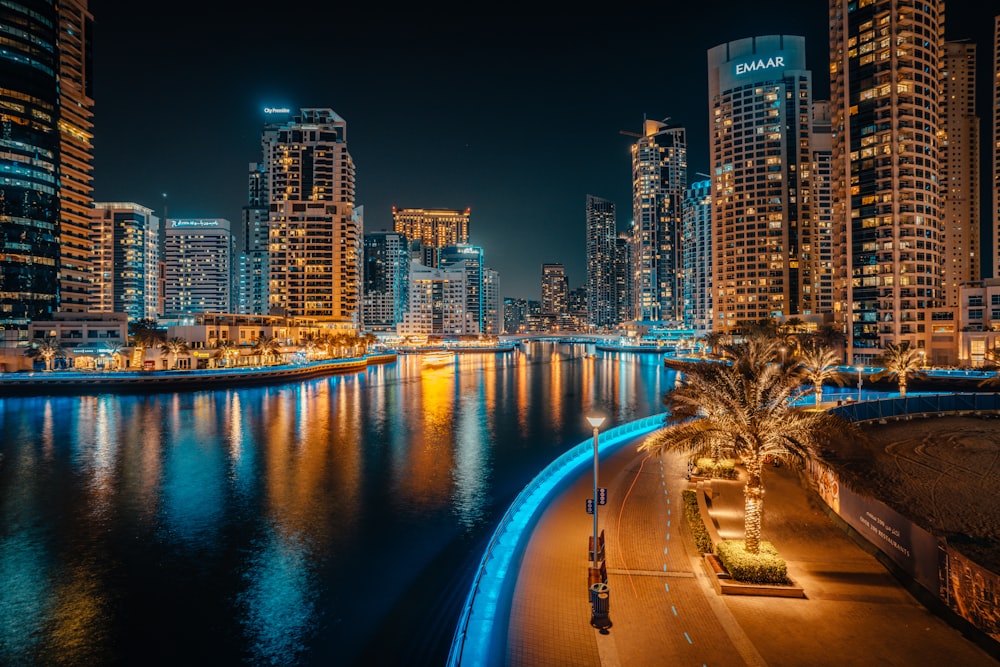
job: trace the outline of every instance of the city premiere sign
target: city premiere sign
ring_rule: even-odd
[[[776,56],[766,59],[760,59],[743,63],[737,63],[735,70],[736,75],[741,75],[753,72],[759,70],[774,68],[784,68],[784,56]]]

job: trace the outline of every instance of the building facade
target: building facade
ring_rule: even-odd
[[[172,316],[202,313],[228,313],[230,304],[231,261],[233,244],[229,220],[213,218],[209,219],[167,219],[164,250],[165,274],[164,315]]]
[[[84,0],[31,1],[6,4],[0,14],[0,31],[4,35],[3,56],[0,60],[0,125],[3,147],[0,156],[0,246],[0,328],[25,330],[32,319],[51,317],[58,309],[81,312],[88,308],[90,277],[89,212],[92,200],[91,187],[93,158],[92,139],[93,106],[91,68],[92,17]]]
[[[234,258],[233,302],[232,312],[242,314],[265,314],[269,312],[269,291],[268,287],[269,273],[268,230],[269,198],[268,171],[265,163],[248,163],[248,203],[242,207],[240,225],[234,232],[235,253]]]
[[[95,202],[91,211],[92,277],[89,310],[125,313],[130,321],[142,319],[157,319],[159,312],[159,239],[160,221],[151,209],[131,202]]]
[[[924,349],[930,332],[927,311],[943,305],[942,279],[944,260],[940,190],[940,84],[944,39],[944,1],[915,4],[904,0],[876,0],[862,4],[830,2],[831,52],[830,62],[834,197],[837,242],[841,250],[839,313],[845,323],[848,363],[865,363],[880,354],[889,342]]]
[[[959,290],[962,283],[980,280],[980,123],[976,113],[976,45],[968,42],[946,42],[942,72],[941,105],[940,160],[942,195],[942,237],[944,265],[942,280],[942,295],[945,307],[957,308],[959,304]]]
[[[484,269],[482,248],[465,243],[439,248],[438,259],[440,268],[463,268],[466,273],[466,299],[465,313],[468,320],[466,327],[467,332],[478,334],[484,332],[484,314],[483,291]]]
[[[448,268],[428,267],[419,262],[411,262],[409,282],[409,305],[402,322],[397,326],[397,333],[402,337],[448,336],[474,335],[480,333],[470,327],[470,319],[466,313],[467,299],[467,272],[464,266],[453,266]]]
[[[680,322],[683,318],[682,284],[683,280],[681,238],[684,193],[687,187],[687,149],[685,128],[669,126],[666,122],[645,120],[641,137],[631,146],[633,209],[632,246],[632,316],[634,320],[657,322]]]
[[[797,36],[771,35],[743,39],[715,46],[708,51],[710,164],[713,196],[712,218],[714,330],[736,330],[744,323],[798,316],[801,312],[801,175],[810,162],[809,138],[812,97],[811,73],[805,67],[805,39]]]
[[[569,287],[564,265],[560,263],[546,263],[542,265],[541,282],[541,314],[557,316],[568,312],[568,299]]]
[[[344,323],[357,327],[359,320],[361,277],[360,270],[363,229],[355,212],[355,166],[347,147],[346,121],[329,108],[305,108],[289,121],[267,129],[264,138],[269,190],[268,296],[271,311],[293,317],[308,317],[332,323]]]
[[[992,233],[992,267],[990,275],[994,277],[1000,277],[1000,13],[994,19],[993,52],[992,126],[993,137],[992,146],[992,178],[990,191],[991,197],[991,213],[989,217]]]
[[[614,264],[615,242],[617,236],[615,203],[609,200],[588,194],[586,198],[585,214],[586,218],[586,257],[587,279],[586,285],[588,325],[598,330],[610,328],[619,322],[615,305]]]
[[[500,276],[499,271],[486,267],[483,272],[483,306],[484,310],[483,327],[483,333],[490,336],[498,336],[504,333],[504,310],[500,294]]]
[[[835,288],[836,278],[836,263],[834,239],[832,161],[832,140],[830,106],[829,101],[814,101],[812,111],[812,125],[810,129],[810,161],[800,170],[801,208],[800,224],[801,236],[799,263],[801,280],[800,299],[800,319],[817,323],[831,321],[838,302]]]
[[[363,284],[363,323],[365,328],[377,331],[395,331],[397,326],[402,320],[408,305],[408,283],[410,267],[410,258],[407,240],[403,235],[386,231],[378,231],[364,234]]]
[[[392,212],[395,232],[404,235],[410,241],[415,260],[429,267],[439,266],[439,254],[441,248],[463,244],[468,244],[471,209],[457,210],[443,209],[405,208],[393,207]]]
[[[684,284],[684,327],[693,330],[699,338],[712,331],[712,231],[711,222],[712,200],[711,179],[704,179],[691,184],[685,195],[683,214],[683,263],[685,279]]]

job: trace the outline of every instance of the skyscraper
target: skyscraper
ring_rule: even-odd
[[[467,315],[467,271],[462,265],[445,268],[429,267],[419,262],[413,262],[410,267],[409,284],[409,304],[402,321],[397,327],[397,333],[401,336],[448,336],[471,335],[478,333],[478,329],[470,329],[470,319]]]
[[[832,189],[832,141],[830,105],[829,101],[814,101],[812,108],[812,124],[809,137],[810,149],[810,162],[800,168],[800,284],[800,313],[805,317],[821,315],[824,323],[832,323],[834,309],[838,304],[835,291],[836,266],[835,257]],[[814,317],[815,322],[819,323],[820,317]]]
[[[291,120],[277,126],[264,140],[269,183],[269,302],[271,307],[289,316],[308,317],[353,328],[358,325],[360,303],[362,230],[359,218],[355,213],[355,165],[347,148],[346,121],[329,108],[304,108]]]
[[[712,269],[714,330],[730,330],[744,323],[800,315],[801,173],[810,163],[809,135],[812,98],[811,74],[805,67],[805,39],[797,36],[773,35],[745,38],[714,47],[708,51],[710,165],[713,195],[712,223],[713,265]]]
[[[614,240],[614,247],[612,275],[613,291],[613,300],[616,325],[632,319],[632,309],[634,300],[632,296],[632,245],[630,232],[620,232]]]
[[[91,206],[92,145],[91,18],[85,0],[58,0],[54,2],[7,2],[0,13],[0,31],[4,36],[0,70],[0,126],[4,148],[0,153],[0,167],[5,177],[0,183],[0,300],[0,327],[24,330],[32,319],[48,317],[57,310],[86,311],[90,276],[89,210]]]
[[[487,267],[483,273],[483,292],[484,324],[483,333],[492,336],[497,336],[504,333],[504,311],[500,294],[500,275],[498,271]]]
[[[848,363],[866,362],[877,356],[889,342],[925,348],[930,331],[928,310],[943,305],[942,278],[944,256],[941,204],[939,192],[940,72],[944,47],[944,1],[917,3],[901,0],[876,0],[864,3],[844,3],[837,0],[830,3],[831,53],[831,101],[835,218],[842,265],[840,305],[846,326]]]
[[[413,208],[393,208],[394,231],[407,237],[416,253],[415,259],[426,266],[434,267],[438,266],[439,251],[443,247],[469,243],[469,227],[471,212],[469,208],[462,210]]]
[[[229,221],[225,219],[167,219],[164,253],[165,257],[165,296],[164,315],[175,315],[199,313],[228,313],[230,302],[231,259],[233,244]]]
[[[483,248],[465,243],[448,246],[439,249],[438,258],[440,268],[463,268],[466,272],[466,302],[465,311],[468,322],[466,326],[466,332],[480,334],[484,329],[483,317],[484,313],[483,298]]]
[[[568,295],[569,291],[567,278],[564,265],[560,263],[546,263],[542,265],[541,286],[541,314],[546,315],[552,315],[557,316],[568,312]]]
[[[91,212],[92,276],[89,310],[125,313],[130,321],[158,318],[159,297],[159,219],[149,208],[133,203],[96,202]]]
[[[684,326],[694,330],[696,336],[703,336],[712,330],[712,237],[711,214],[712,210],[711,179],[704,179],[691,184],[685,195],[683,214],[683,263],[685,279],[684,284]]]
[[[944,267],[942,287],[943,305],[953,309],[959,306],[959,287],[962,283],[980,280],[980,126],[975,107],[976,45],[968,42],[946,42],[942,75],[941,104],[940,161],[942,193],[942,236]]]
[[[268,314],[269,310],[269,256],[268,249],[269,241],[268,228],[269,200],[268,171],[265,163],[250,163],[248,171],[248,200],[242,209],[240,226],[234,231],[235,253],[234,257],[233,312],[243,314]]]
[[[631,147],[632,161],[633,224],[632,233],[632,275],[633,319],[660,322],[678,322],[683,319],[681,237],[683,196],[687,185],[687,157],[686,134],[684,128],[670,126],[665,122],[644,120],[642,135]]]
[[[386,231],[378,231],[364,234],[363,285],[363,323],[366,328],[382,331],[395,331],[397,326],[402,320],[408,304],[408,282],[410,266],[410,258],[407,240],[403,235]]]
[[[994,35],[993,52],[992,129],[993,133],[992,152],[992,180],[991,184],[992,206],[990,220],[992,224],[992,268],[990,273],[994,277],[1000,277],[1000,13],[994,19]]]
[[[586,255],[587,281],[586,285],[588,324],[598,329],[611,327],[619,322],[614,305],[614,264],[615,240],[617,235],[615,205],[612,201],[588,194],[586,198]]]

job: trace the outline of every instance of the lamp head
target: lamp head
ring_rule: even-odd
[[[597,416],[587,417],[587,420],[594,429],[598,428],[605,422],[605,417]]]

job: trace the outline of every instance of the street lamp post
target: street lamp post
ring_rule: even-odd
[[[593,538],[593,567],[598,568],[598,442],[599,428],[606,419],[603,417],[587,417],[587,420],[593,428]]]
[[[858,385],[857,383],[858,391],[858,402],[861,402],[863,380],[862,375],[863,367],[859,365],[856,369],[858,373]]]

